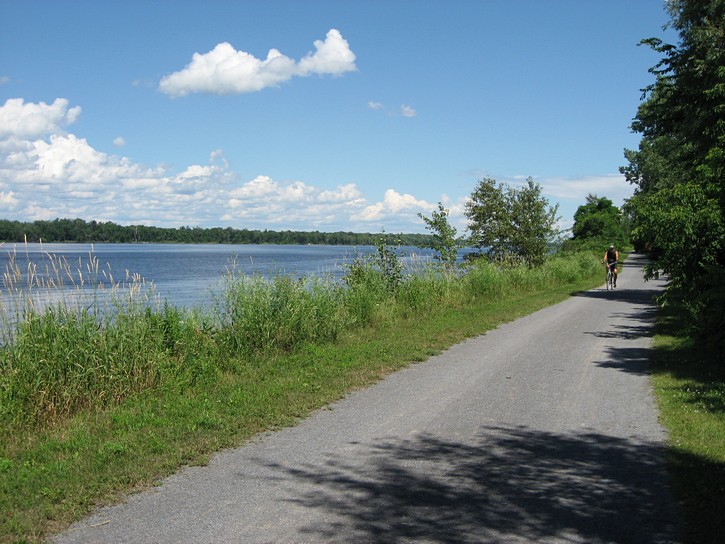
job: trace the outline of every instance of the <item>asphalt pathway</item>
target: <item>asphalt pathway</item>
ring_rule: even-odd
[[[355,542],[366,543],[573,542],[677,542],[680,529],[665,470],[665,434],[659,423],[647,372],[655,308],[651,297],[663,289],[661,281],[643,282],[640,257],[633,255],[624,266],[616,292],[596,288],[458,345],[424,363],[414,365],[313,415],[296,427],[262,436],[243,447],[218,453],[207,466],[186,468],[150,491],[131,496],[124,504],[102,509],[55,538],[56,543],[286,543]]]

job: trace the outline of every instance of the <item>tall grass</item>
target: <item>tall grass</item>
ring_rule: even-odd
[[[347,269],[343,282],[327,278],[301,280],[279,275],[268,279],[231,272],[224,277],[215,305],[207,310],[184,311],[148,298],[148,285],[139,290],[118,288],[116,297],[106,297],[111,285],[98,289],[86,278],[83,285],[95,305],[35,306],[7,325],[12,329],[0,352],[0,542],[38,542],[101,503],[116,500],[119,492],[148,485],[184,464],[203,462],[212,451],[238,444],[261,431],[285,425],[413,361],[419,361],[463,339],[562,299],[573,289],[589,286],[602,274],[595,257],[554,258],[540,270],[503,267],[483,262],[456,270],[435,267],[432,263],[392,262],[388,252],[381,267],[380,255],[356,259]],[[46,300],[61,301],[69,290],[51,290]],[[568,284],[572,270],[581,275],[579,281]],[[19,301],[28,293],[14,292]],[[19,289],[27,277],[14,284]]]
[[[158,385],[164,364],[160,358],[163,348],[163,332],[152,317],[158,313],[158,301],[151,286],[138,275],[127,274],[126,281],[116,282],[108,270],[101,269],[97,259],[91,252],[87,260],[72,264],[62,257],[47,255],[42,269],[35,263],[29,262],[22,268],[13,252],[3,274],[3,287],[0,299],[0,326],[3,342],[0,352],[0,422],[28,424],[53,421],[91,407],[104,406]]]
[[[482,261],[455,271],[423,262],[404,265],[388,247],[380,254],[358,258],[349,266],[342,282],[325,277],[309,279],[278,275],[269,278],[246,276],[233,268],[223,277],[221,290],[211,310],[183,310],[161,303],[154,295],[152,286],[128,272],[126,282],[115,282],[109,269],[103,269],[93,255],[75,266],[49,254],[43,275],[33,263],[23,272],[12,258],[5,272],[3,299],[11,302],[0,315],[5,340],[0,350],[0,424],[7,426],[46,425],[82,411],[101,409],[135,395],[163,387],[183,388],[202,380],[213,379],[221,371],[230,371],[239,360],[298,350],[308,344],[333,343],[343,331],[436,312],[442,307],[458,307],[474,300],[496,299],[508,291],[526,292],[557,284],[571,283],[599,269],[595,258],[574,254],[550,258],[543,267],[504,266]]]
[[[225,277],[222,295],[217,305],[217,334],[222,345],[233,354],[254,354],[276,350],[291,351],[308,342],[326,342],[335,340],[344,326],[343,303],[343,292],[333,281],[317,278],[311,279],[277,275],[268,280],[259,275],[249,276],[230,274]]]

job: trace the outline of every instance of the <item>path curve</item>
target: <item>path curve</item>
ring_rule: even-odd
[[[643,258],[632,254],[621,272],[618,290],[608,293],[602,286],[457,345],[442,354],[408,368],[313,415],[298,426],[262,436],[245,446],[217,454],[206,467],[186,468],[150,491],[129,497],[125,503],[100,510],[55,538],[55,543],[272,543],[367,542],[374,543],[555,542],[676,542],[680,530],[665,471],[665,433],[659,425],[647,370],[655,310],[651,297],[663,289],[662,281],[642,281]]]

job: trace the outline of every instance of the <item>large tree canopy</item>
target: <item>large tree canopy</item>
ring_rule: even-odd
[[[574,215],[574,223],[572,232],[574,240],[590,240],[619,246],[623,246],[627,241],[623,220],[621,212],[609,198],[589,194],[586,199],[586,203],[578,208]]]
[[[718,309],[725,305],[725,218],[725,0],[669,0],[667,4],[672,26],[679,32],[679,43],[667,45],[655,37],[642,41],[664,56],[659,64],[650,70],[657,78],[647,89],[632,126],[642,137],[638,151],[624,151],[629,164],[621,169],[628,180],[638,187],[627,207],[633,218],[633,239],[637,245],[651,249],[656,258],[646,272],[652,277],[661,270],[671,278],[669,292],[683,292],[702,331],[710,337],[724,341],[722,314]]]

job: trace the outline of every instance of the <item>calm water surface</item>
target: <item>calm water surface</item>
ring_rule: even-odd
[[[368,246],[232,245],[134,244],[5,244],[0,247],[0,272],[4,272],[12,256],[21,270],[25,273],[29,262],[35,264],[39,273],[44,274],[51,263],[50,255],[65,259],[74,271],[81,269],[86,277],[91,254],[98,259],[101,268],[111,272],[116,282],[125,280],[127,271],[131,274],[138,274],[148,281],[153,283],[158,294],[173,305],[191,307],[209,304],[218,290],[221,277],[232,267],[245,274],[260,274],[267,277],[276,274],[287,274],[299,276],[331,276],[339,279],[344,273],[346,264],[350,264],[358,255],[376,253],[376,248]],[[403,247],[399,250],[406,255],[413,254],[425,260],[430,259],[431,251],[418,248]]]

